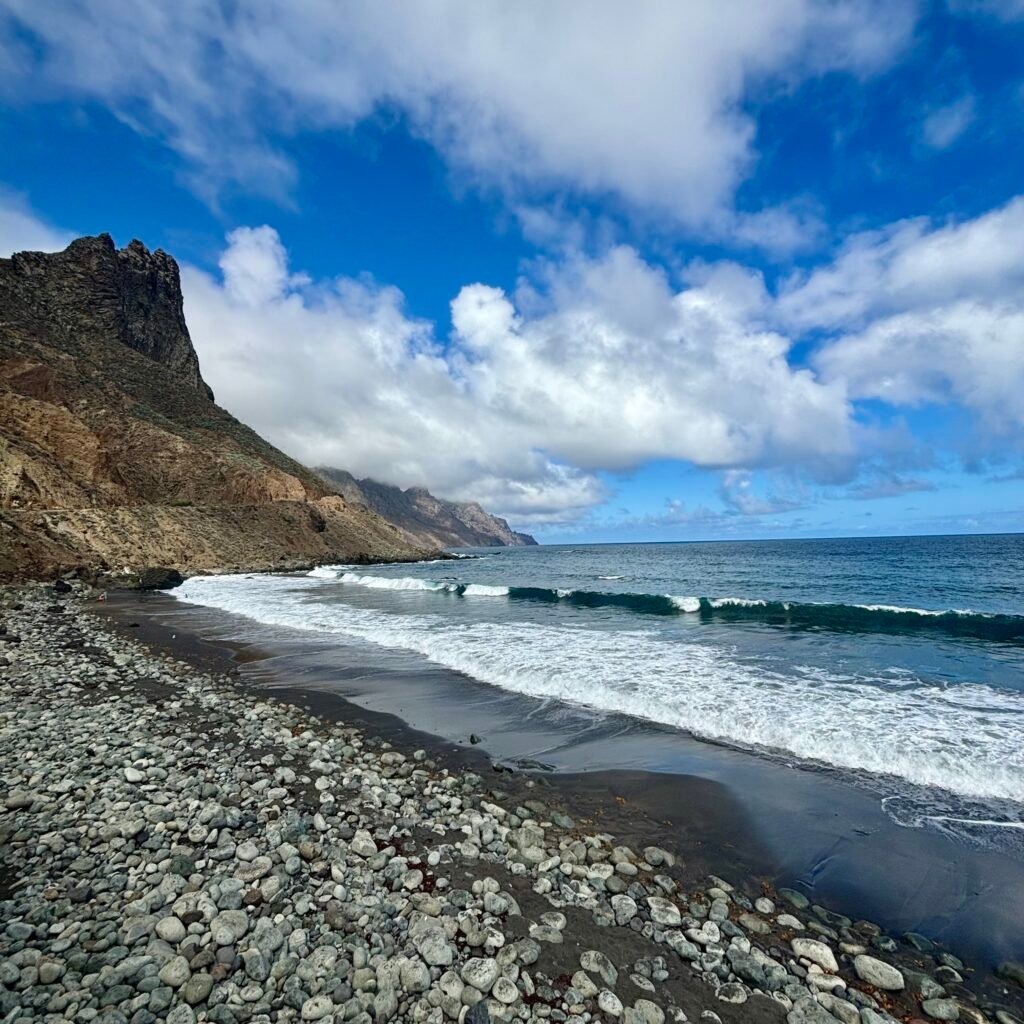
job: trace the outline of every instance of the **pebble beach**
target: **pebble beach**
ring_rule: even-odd
[[[0,1019],[130,1024],[291,1021],[423,1024],[554,1021],[561,1024],[785,1021],[789,1024],[880,1024],[891,1021],[957,1020],[1011,1024],[1024,1020],[1024,965],[1011,960],[978,972],[922,934],[888,935],[875,923],[838,914],[792,889],[774,890],[759,879],[697,872],[689,850],[621,842],[588,807],[576,807],[527,774],[467,770],[435,752],[380,739],[358,725],[319,717],[295,704],[254,694],[230,674],[169,655],[110,628],[88,606],[98,596],[75,583],[4,588],[0,599]]]

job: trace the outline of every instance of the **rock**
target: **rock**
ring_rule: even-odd
[[[623,926],[627,924],[635,917],[638,912],[638,907],[635,901],[629,895],[622,894],[612,896],[611,903],[614,912],[616,924]]]
[[[176,945],[184,940],[187,933],[184,924],[176,916],[169,916],[158,921],[154,929],[158,937],[172,944]]]
[[[377,854],[377,846],[368,830],[358,830],[350,843],[350,848],[354,854],[364,858],[370,858]]]
[[[330,996],[321,994],[312,997],[308,999],[302,1004],[301,1011],[301,1018],[306,1021],[316,1021],[325,1017],[331,1013],[333,1009],[333,1002]]]
[[[411,935],[414,946],[425,963],[431,966],[450,966],[454,960],[453,951],[442,928],[436,922],[434,918],[425,918],[421,920],[419,929],[411,930]]]
[[[925,1000],[922,1004],[922,1009],[927,1016],[934,1019],[948,1021],[958,1020],[960,1015],[958,1004],[953,999],[936,998]]]
[[[491,993],[494,998],[505,1005],[510,1005],[516,1002],[519,998],[519,993],[515,983],[505,977],[500,977],[494,982]]]
[[[179,988],[188,980],[191,974],[188,960],[183,955],[174,957],[163,966],[158,974],[160,981],[172,988]]]
[[[598,1006],[601,1011],[611,1017],[621,1017],[623,1006],[617,995],[609,990],[605,989],[600,991],[597,1000]]]
[[[145,774],[133,767],[129,766],[124,769],[124,776],[127,782],[135,784],[145,780]]]
[[[467,961],[461,969],[460,974],[463,981],[473,986],[482,992],[489,992],[498,976],[499,968],[496,960],[491,958],[480,958],[476,957]]]
[[[172,1008],[166,1017],[166,1024],[195,1024],[196,1017],[192,1007],[185,1003],[181,1003]]]
[[[247,932],[249,927],[249,920],[245,910],[222,910],[212,921],[210,927],[215,944],[223,946],[236,944]]]
[[[465,1017],[464,1024],[491,1024],[491,1020],[487,1005],[486,1000],[482,1000],[470,1007]]]
[[[748,998],[748,994],[743,985],[735,982],[731,982],[722,985],[716,990],[717,999],[734,1004],[742,1004],[746,1002]]]
[[[789,1011],[786,1017],[787,1024],[837,1024],[837,1019],[812,998],[802,999],[794,1005],[793,1009]]]
[[[998,965],[996,972],[999,976],[1005,979],[1016,982],[1019,986],[1024,986],[1024,963],[1012,961],[1004,961]]]
[[[143,590],[169,590],[177,587],[184,583],[184,579],[180,572],[174,569],[164,568],[150,568],[142,571],[138,579],[137,588]]]
[[[653,922],[661,927],[672,928],[678,927],[681,923],[681,914],[678,906],[665,898],[653,896],[647,898],[647,902]]]
[[[787,888],[782,888],[778,890],[778,895],[789,903],[798,910],[806,910],[810,905],[810,900],[803,894],[798,891]]]
[[[618,971],[608,958],[601,952],[594,950],[587,950],[580,956],[580,965],[587,972],[598,975],[607,986],[615,987],[618,976]]]
[[[214,980],[211,975],[204,973],[192,974],[186,983],[182,991],[182,997],[190,1006],[196,1006],[206,1001],[212,991]]]
[[[906,986],[902,973],[894,967],[884,962],[870,956],[861,954],[854,957],[854,968],[859,978],[869,984],[877,988],[889,991],[900,991]]]
[[[833,952],[829,946],[819,940],[799,937],[791,940],[791,948],[796,955],[818,965],[828,974],[834,974],[838,972],[838,965]]]

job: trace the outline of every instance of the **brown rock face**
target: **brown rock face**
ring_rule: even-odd
[[[118,251],[108,235],[76,240],[61,254],[21,253],[0,262],[0,578],[45,577],[72,569],[121,571],[159,565],[181,570],[284,568],[319,561],[402,560],[425,555],[398,528],[366,508],[347,503],[328,482],[283,454],[213,403],[185,324],[177,263],[161,250],[151,253],[138,241]]]
[[[436,497],[424,488],[409,488],[405,490],[370,479],[356,479],[346,471],[321,466],[317,471],[352,503],[363,505],[375,511],[399,527],[412,543],[427,546],[453,547],[520,546],[536,545],[536,540],[528,534],[513,531],[506,520],[488,513],[477,503],[447,501]]]
[[[202,390],[212,402],[213,393],[203,381],[184,317],[179,270],[176,261],[161,249],[151,252],[137,239],[119,251],[108,234],[76,239],[61,253],[23,252],[0,262],[0,301],[7,323],[30,333],[53,336],[63,334],[70,345],[89,344],[97,339],[116,340],[156,362],[187,383]]]

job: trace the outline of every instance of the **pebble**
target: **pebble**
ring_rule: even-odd
[[[873,957],[861,954],[854,957],[854,968],[859,978],[869,984],[877,988],[889,991],[900,991],[906,986],[902,973],[894,967]]]

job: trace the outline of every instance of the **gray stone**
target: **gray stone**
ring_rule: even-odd
[[[893,966],[868,955],[861,954],[854,957],[854,968],[859,978],[869,984],[877,988],[889,991],[901,991],[906,986],[902,973]]]
[[[834,953],[830,947],[821,941],[807,938],[798,937],[791,940],[791,947],[796,956],[806,959],[820,966],[826,973],[834,974],[839,970]]]
[[[937,1020],[952,1021],[958,1020],[960,1015],[959,1007],[955,1000],[949,999],[936,998],[925,1000],[922,1004],[922,1009],[927,1016]]]
[[[191,972],[188,961],[184,956],[175,956],[160,969],[158,976],[162,983],[172,988],[179,988],[189,979]]]
[[[654,923],[662,927],[675,928],[681,924],[681,914],[678,906],[665,898],[653,896],[647,898],[647,903],[650,910],[651,918]]]

